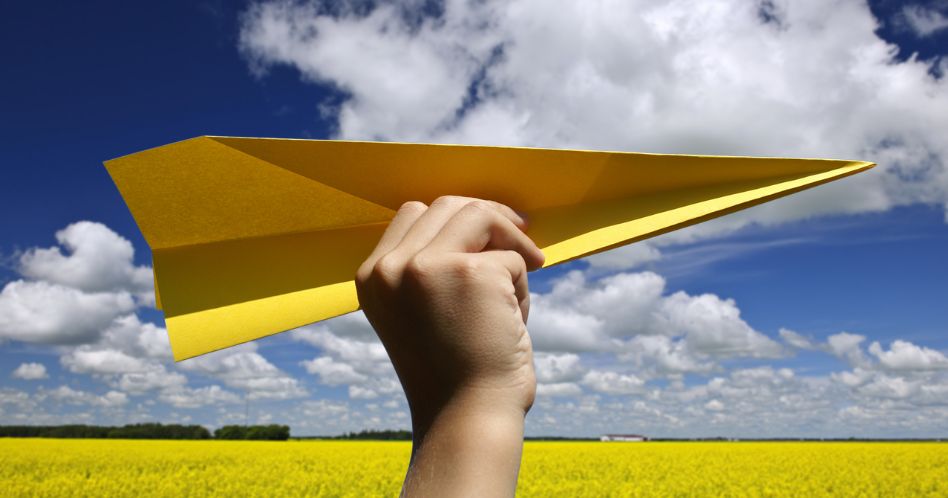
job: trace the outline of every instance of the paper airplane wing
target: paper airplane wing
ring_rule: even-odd
[[[174,356],[178,361],[356,310],[359,306],[352,277],[402,203],[411,199],[429,203],[441,195],[461,195],[496,200],[528,214],[531,224],[528,235],[544,250],[548,266],[663,233],[865,170],[874,164],[856,161],[673,155],[469,146],[216,137],[199,137],[107,161],[106,166],[152,250],[159,306],[164,312]]]

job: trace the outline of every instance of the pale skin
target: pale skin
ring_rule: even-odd
[[[441,197],[428,206],[420,202],[407,202],[399,210],[376,247],[357,272],[356,283],[361,306],[389,354],[407,396],[411,414],[414,438],[411,457],[401,496],[471,497],[514,496],[521,459],[524,419],[535,399],[536,385],[531,342],[526,326],[529,309],[528,272],[542,267],[544,255],[526,234],[526,220],[511,208],[495,202],[463,197]]]

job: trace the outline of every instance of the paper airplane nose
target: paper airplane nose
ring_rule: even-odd
[[[354,311],[359,308],[353,278],[357,269],[372,250],[400,205],[412,199],[428,203],[443,195],[460,195],[495,200],[529,215],[529,235],[543,251],[550,266],[704,221],[871,168],[872,162],[837,160],[678,155],[477,146],[221,137],[199,137],[110,160],[105,164],[153,252],[156,291],[177,361]]]

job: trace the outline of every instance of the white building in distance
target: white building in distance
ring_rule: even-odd
[[[646,436],[635,434],[608,434],[600,436],[600,440],[603,442],[641,442],[648,441],[648,438]]]

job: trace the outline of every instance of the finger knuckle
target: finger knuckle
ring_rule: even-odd
[[[356,272],[355,277],[355,282],[357,286],[363,286],[367,284],[370,280],[372,275],[373,266],[370,262],[366,261],[360,266]]]
[[[399,208],[399,212],[404,212],[408,213],[417,212],[423,211],[427,209],[427,205],[419,201],[413,201],[404,202]]]
[[[380,257],[373,267],[369,278],[373,281],[387,287],[394,287],[397,283],[402,270],[402,265],[400,258],[390,253]]]
[[[405,275],[415,280],[422,280],[431,272],[431,266],[427,258],[423,254],[419,253],[409,259],[405,266]]]
[[[463,197],[452,195],[445,195],[437,198],[432,204],[432,206],[448,207],[450,206],[459,204],[465,201]]]
[[[468,203],[464,208],[474,216],[486,217],[490,219],[492,224],[500,222],[501,215],[488,201],[476,200]]]
[[[474,200],[468,203],[468,208],[472,209],[491,213],[495,212],[494,206],[488,201],[477,199],[479,200]]]
[[[453,262],[450,269],[453,274],[464,279],[472,279],[484,275],[486,269],[484,263],[478,259],[474,258],[459,258]]]

